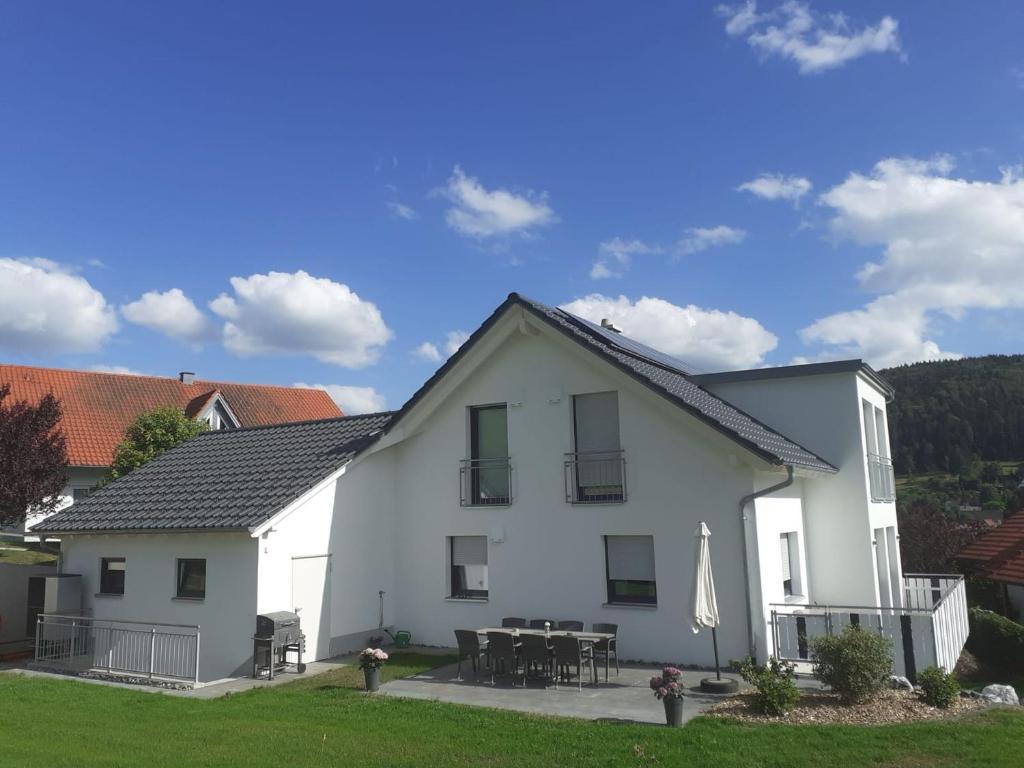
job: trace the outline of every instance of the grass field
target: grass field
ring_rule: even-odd
[[[0,674],[0,766],[274,766],[672,766],[824,766],[869,765],[894,766],[1018,766],[1024,739],[1024,713],[994,710],[961,722],[872,728],[838,727],[749,726],[701,718],[681,729],[551,718],[371,695],[359,691],[359,670],[343,669],[286,685],[259,689],[214,700],[195,700],[65,681]],[[385,669],[385,678],[416,672],[439,663],[438,657],[398,653]]]
[[[0,563],[24,565],[43,564],[56,564],[57,556],[55,552],[42,551],[38,548],[7,540],[0,539]]]

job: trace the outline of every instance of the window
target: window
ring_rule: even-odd
[[[657,604],[657,598],[654,559],[653,536],[605,536],[605,545],[607,585],[607,598],[609,603]]]
[[[220,402],[216,402],[207,419],[207,422],[211,430],[235,429],[237,425]]]
[[[181,598],[201,599],[205,598],[206,584],[206,559],[179,559],[176,561],[177,567],[177,586],[176,597]]]
[[[109,595],[124,595],[126,563],[124,557],[115,557],[113,558],[102,558],[100,565],[100,594]]]
[[[616,501],[624,501],[623,461],[620,443],[617,393],[613,391],[578,395],[573,396],[574,441],[573,478],[576,493],[569,500],[578,503]]]
[[[487,538],[483,536],[451,536],[449,540],[450,586],[450,597],[465,599],[487,599],[488,592]]]
[[[867,455],[871,501],[882,502],[890,502],[895,500],[895,486],[893,465],[889,455],[885,413],[879,408],[864,399],[862,405],[864,436]]]
[[[470,444],[469,479],[470,503],[475,505],[506,504],[510,503],[510,472],[508,451],[507,409],[505,404],[474,407],[470,408]]]
[[[782,584],[785,597],[802,595],[802,590],[800,576],[800,569],[799,538],[797,532],[788,532],[780,535],[780,549]]]
[[[71,492],[72,498],[72,503],[83,500],[89,497],[92,492],[92,488],[73,488]]]

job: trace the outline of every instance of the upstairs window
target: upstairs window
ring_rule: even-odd
[[[488,593],[487,537],[483,536],[451,536],[449,540],[450,584],[450,597],[462,599],[487,599]]]
[[[653,536],[604,536],[606,561],[607,599],[609,603],[619,603],[656,604],[657,600],[653,540]]]
[[[71,492],[72,498],[72,504],[76,502],[81,501],[89,497],[92,493],[92,488],[73,488]]]
[[[885,414],[882,410],[866,400],[862,400],[862,408],[864,435],[867,456],[871,500],[878,502],[890,502],[895,500],[895,488],[894,471],[889,452]]]
[[[508,504],[511,499],[507,417],[507,408],[505,404],[470,407],[470,458],[468,462],[468,485],[470,503],[475,505]]]
[[[176,564],[176,597],[190,599],[204,599],[206,588],[206,559],[177,559]]]
[[[105,595],[124,595],[126,562],[124,557],[101,558],[100,567],[100,584],[99,593]]]
[[[573,395],[573,437],[575,450],[569,459],[570,481],[576,487],[569,500],[575,503],[614,502],[624,500],[623,457],[620,444],[618,399],[617,392],[607,392]]]

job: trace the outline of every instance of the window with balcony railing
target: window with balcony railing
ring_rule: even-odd
[[[869,483],[871,499],[876,502],[890,502],[895,501],[895,485],[894,470],[892,462],[889,458],[869,452],[868,457]]]
[[[511,484],[512,465],[509,456],[484,459],[463,459],[460,463],[460,506],[506,506],[512,503]]]
[[[585,451],[566,454],[564,465],[566,501],[573,504],[602,503],[613,503],[626,501],[625,466],[625,456],[622,450],[614,451]]]

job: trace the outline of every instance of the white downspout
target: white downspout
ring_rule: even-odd
[[[754,629],[752,598],[750,583],[750,567],[748,561],[748,547],[746,505],[759,498],[789,487],[794,481],[794,467],[786,465],[787,479],[779,483],[744,496],[739,503],[739,507],[743,547],[743,568],[748,634],[748,650],[750,657],[756,659],[756,643]]]

